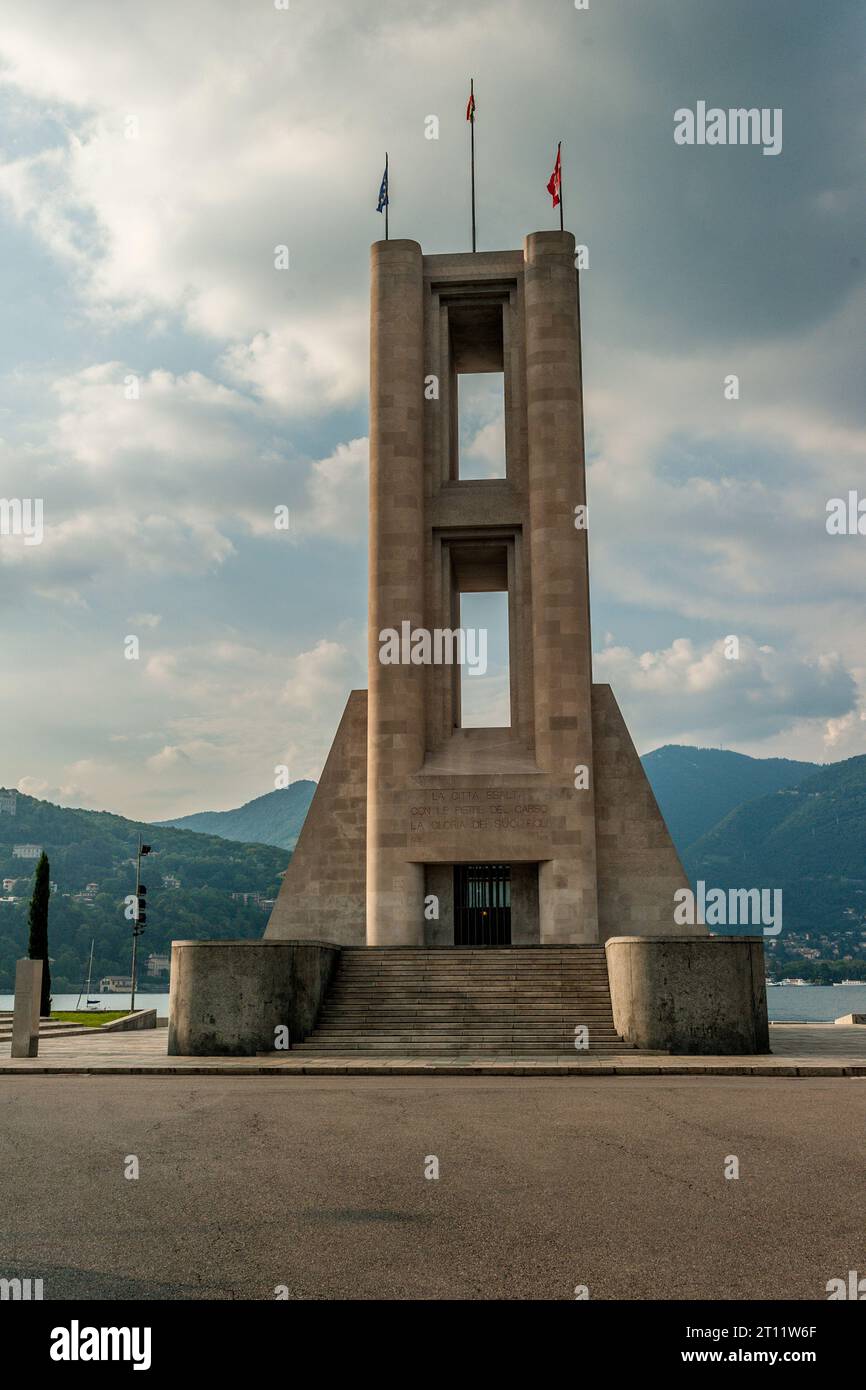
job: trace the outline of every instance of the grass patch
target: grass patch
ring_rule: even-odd
[[[129,1010],[115,1011],[91,1011],[52,1012],[50,1016],[52,1021],[68,1022],[93,1027],[100,1026],[105,1023],[111,1022],[128,1015]]]

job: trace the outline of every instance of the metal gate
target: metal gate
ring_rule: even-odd
[[[456,946],[503,946],[511,943],[510,864],[464,864],[454,866],[454,942]]]

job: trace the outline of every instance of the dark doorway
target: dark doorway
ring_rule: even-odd
[[[465,864],[454,867],[454,941],[456,946],[503,946],[511,943],[510,865],[494,864]]]

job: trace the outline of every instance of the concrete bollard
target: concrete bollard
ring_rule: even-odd
[[[42,960],[19,959],[16,964],[15,989],[11,1054],[12,1058],[37,1057],[38,1051],[42,975],[43,965]]]
[[[767,1054],[770,1050],[762,936],[671,936],[666,937],[624,936],[609,938],[605,945],[615,1030],[632,1046],[681,1054],[733,1056]]]
[[[173,941],[167,1054],[171,1056],[266,1055],[303,1040],[313,1030],[341,949],[332,943],[271,940]],[[276,1039],[282,1029],[283,1040]]]

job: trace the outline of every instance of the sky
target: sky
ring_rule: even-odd
[[[641,753],[670,741],[830,762],[866,752],[866,536],[827,534],[827,501],[866,487],[866,109],[863,104],[865,9],[857,0],[590,0],[586,10],[566,0],[291,0],[286,9],[270,0],[76,0],[75,5],[2,0],[0,57],[0,499],[43,499],[43,540],[0,534],[0,784],[57,802],[152,819],[234,806],[274,788],[276,767],[296,778],[318,776],[350,689],[365,686],[369,244],[384,233],[375,208],[386,148],[391,163],[391,235],[416,238],[428,254],[469,248],[467,85],[475,77],[479,249],[519,248],[526,233],[559,224],[545,189],[561,138],[565,221],[589,254],[581,282],[595,680],[611,682]],[[674,112],[698,105],[782,109],[783,149],[677,144]],[[480,396],[466,455],[496,462],[495,425]],[[274,509],[287,507],[291,525],[277,529]],[[734,374],[740,397],[726,399],[725,379]]]

